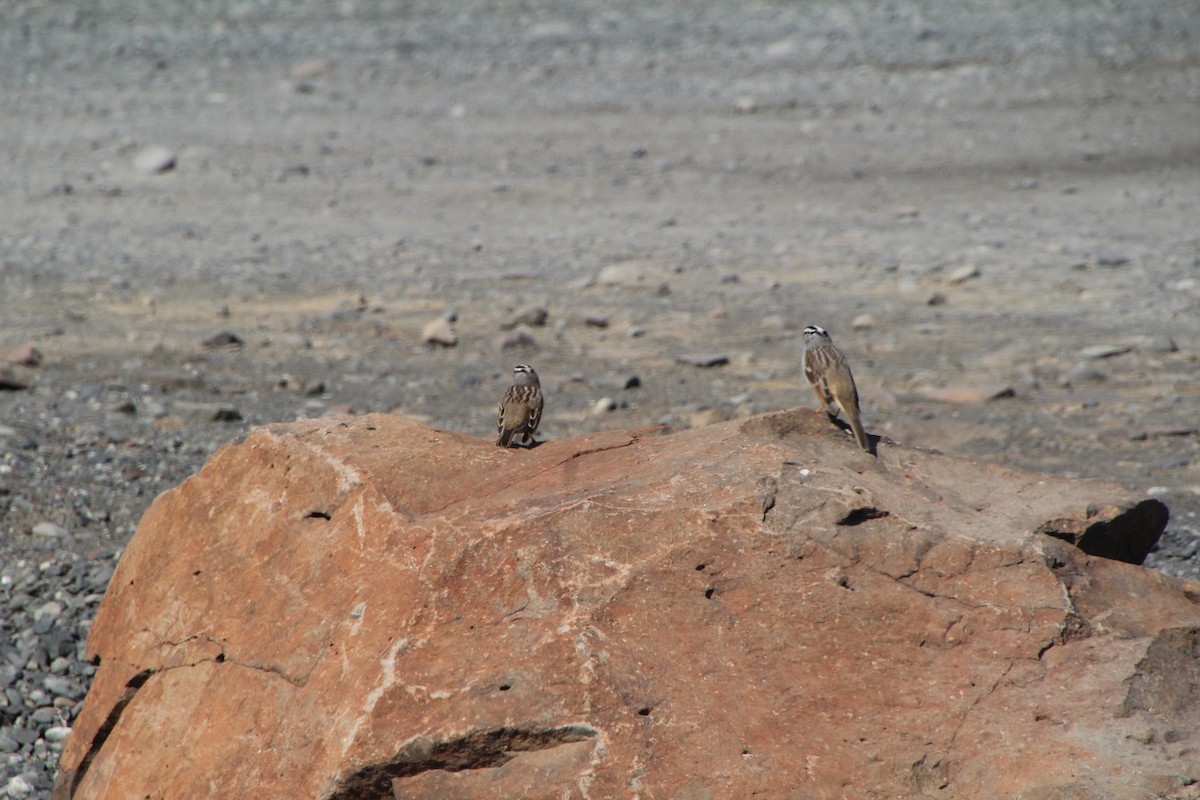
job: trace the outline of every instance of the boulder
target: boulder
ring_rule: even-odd
[[[1200,590],[1133,564],[1089,554],[1070,542],[1102,541],[1105,551],[1139,561],[1166,521],[1164,506],[1111,483],[1047,476],[882,443],[874,459],[822,415],[799,408],[665,435],[653,430],[596,433],[516,451],[386,414],[269,425],[218,451],[201,471],[154,501],[121,559],[87,641],[99,668],[63,754],[55,797],[568,798],[1132,798],[1185,796],[1199,777]]]

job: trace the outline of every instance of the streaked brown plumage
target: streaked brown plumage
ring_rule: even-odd
[[[869,440],[862,425],[857,388],[844,354],[835,346],[826,330],[816,325],[806,327],[803,333],[804,343],[804,367],[805,375],[821,402],[819,410],[823,410],[832,417],[836,417],[839,411],[844,415],[860,448],[868,453],[872,452]]]
[[[527,365],[521,364],[514,367],[514,383],[505,392],[501,400],[498,413],[497,424],[498,435],[497,446],[508,448],[518,434],[523,443],[529,443],[540,424],[543,408],[543,400],[538,376],[535,370]]]

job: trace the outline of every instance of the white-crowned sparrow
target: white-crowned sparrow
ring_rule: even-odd
[[[811,325],[803,330],[804,350],[804,373],[821,402],[820,410],[824,410],[832,418],[837,416],[839,409],[849,424],[858,445],[866,452],[872,452],[869,440],[862,424],[857,389],[845,356],[833,343],[827,331],[819,326]]]
[[[543,398],[537,373],[531,366],[520,364],[513,368],[514,382],[505,392],[500,403],[497,421],[498,438],[497,445],[501,447],[510,447],[516,435],[521,434],[523,443],[530,442],[539,425],[543,409]]]

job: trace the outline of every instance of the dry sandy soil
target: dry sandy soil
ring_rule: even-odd
[[[1188,570],[1200,529],[1200,13],[1194,3],[730,2],[143,2],[104,0],[89,3],[9,2],[0,13],[0,350],[36,346],[42,364],[10,373],[24,388],[0,392],[0,552],[72,548],[83,554],[121,547],[152,497],[194,471],[215,448],[256,424],[333,412],[397,411],[491,438],[496,402],[516,362],[534,363],[548,392],[545,437],[664,421],[677,427],[815,401],[798,368],[803,325],[823,324],[853,360],[869,430],[905,443],[1054,472],[1106,477],[1159,494],[1173,509],[1167,571]],[[457,347],[423,344],[426,323],[453,315]],[[546,324],[515,335],[502,327],[537,306],[549,312]],[[154,146],[170,150],[174,167],[155,173],[137,163]],[[722,356],[727,364],[701,368],[676,359],[691,354]],[[64,527],[67,537],[30,534],[44,520]],[[242,345],[205,346],[226,331]]]

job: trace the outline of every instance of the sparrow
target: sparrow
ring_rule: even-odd
[[[833,343],[828,331],[816,325],[810,325],[803,330],[805,375],[821,402],[818,411],[824,410],[831,418],[836,418],[839,410],[845,417],[860,448],[868,453],[872,452],[869,440],[862,424],[857,389],[845,356]]]
[[[522,434],[522,442],[528,444],[531,440],[539,425],[543,409],[543,398],[537,373],[531,366],[520,364],[513,368],[514,382],[503,394],[499,407],[497,422],[498,437],[496,446],[508,448],[518,434]]]

